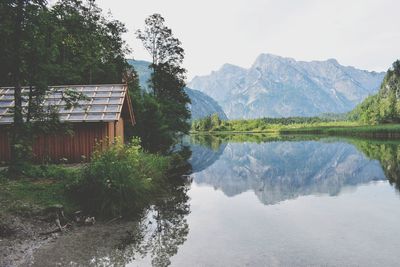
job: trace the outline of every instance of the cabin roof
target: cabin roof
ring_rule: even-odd
[[[42,104],[43,106],[54,107],[58,110],[60,121],[65,122],[110,122],[119,120],[124,107],[129,117],[130,122],[134,125],[135,121],[133,114],[132,105],[128,93],[128,89],[126,84],[103,84],[101,85],[75,85],[49,86],[49,93],[45,96]],[[14,87],[0,87],[0,125],[9,124],[13,124],[13,116],[12,109],[14,106]],[[66,103],[63,99],[63,93],[67,90],[74,90],[81,93],[87,97],[87,99],[79,101],[77,106],[67,109]],[[22,87],[23,98],[27,98],[29,91],[29,87]],[[27,109],[27,101],[23,101],[23,107]]]

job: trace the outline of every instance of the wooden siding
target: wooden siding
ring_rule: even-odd
[[[120,139],[120,141],[124,143],[125,139],[124,141],[124,121],[122,117],[121,117],[117,123],[116,121],[115,130],[115,136]]]
[[[103,148],[113,142],[115,137],[119,137],[123,142],[124,134],[123,120],[121,119],[117,122],[73,123],[73,134],[69,135],[64,133],[60,133],[48,135],[42,135],[36,138],[33,145],[33,154],[35,162],[59,162],[66,158],[69,163],[81,162],[89,160],[97,145],[99,145]],[[4,127],[0,127],[0,161],[8,162],[10,158],[9,143],[7,132]]]
[[[33,147],[33,153],[36,161],[49,161],[58,162],[62,159],[66,159],[70,162],[79,162],[89,160],[95,148],[95,145],[106,138],[107,134],[105,123],[77,123],[74,127],[73,135],[61,134],[63,133],[47,135],[42,135],[36,138]]]

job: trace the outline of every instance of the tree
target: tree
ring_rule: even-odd
[[[46,23],[40,19],[46,11],[45,0],[9,0],[0,2],[0,35],[2,51],[0,57],[1,63],[0,76],[2,85],[14,86],[14,102],[13,117],[14,123],[11,132],[11,154],[12,158],[11,171],[16,172],[20,169],[21,165],[29,152],[27,133],[29,129],[24,122],[24,109],[23,105],[24,99],[22,87],[26,80],[35,78],[37,72],[32,68],[33,62],[38,55],[37,50],[41,50],[45,35],[37,28]],[[32,104],[28,104],[28,110],[32,110]],[[32,91],[28,96],[33,97]],[[38,84],[39,90],[42,86]]]
[[[211,115],[211,124],[214,129],[215,126],[215,128],[220,126],[221,122],[221,121],[217,113],[215,113]]]
[[[186,70],[181,66],[184,58],[184,51],[179,40],[173,36],[171,29],[164,25],[165,19],[159,14],[154,14],[145,19],[145,28],[136,32],[137,38],[141,40],[145,48],[152,57],[152,63],[149,67],[152,69],[152,73],[149,84],[153,91],[153,95],[159,105],[157,109],[151,110],[149,116],[160,114],[159,122],[163,125],[157,129],[151,128],[145,125],[146,131],[161,131],[156,136],[164,136],[161,140],[166,143],[158,147],[170,147],[179,137],[182,134],[188,133],[190,126],[188,122],[190,118],[190,112],[187,106],[190,102],[188,95],[184,92],[186,74]],[[154,139],[151,141],[160,143],[160,139]]]
[[[14,86],[14,98],[15,106],[13,110],[14,123],[11,128],[11,145],[12,157],[10,171],[16,173],[20,171],[23,164],[29,160],[32,142],[36,134],[43,130],[57,130],[54,125],[61,125],[58,120],[57,111],[54,107],[42,105],[43,101],[48,91],[48,85],[70,84],[105,83],[120,83],[129,66],[125,59],[125,54],[129,51],[121,36],[126,30],[123,24],[118,21],[105,18],[93,0],[82,1],[78,0],[66,0],[60,1],[50,8],[46,4],[46,0],[6,0],[0,2],[0,44],[2,48],[0,55],[0,86]],[[73,91],[69,91],[64,94],[67,105],[76,103],[82,96]],[[22,90],[22,86],[30,86],[27,92]]]
[[[353,110],[350,114],[350,118],[361,120],[363,122],[374,124],[379,123],[397,122],[400,121],[400,61],[398,60],[393,63],[392,68],[389,69],[383,81],[378,94],[368,97]]]

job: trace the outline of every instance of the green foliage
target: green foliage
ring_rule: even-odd
[[[47,165],[41,165],[25,164],[21,172],[25,178],[29,178],[34,180],[41,179],[50,179],[67,180],[76,179],[80,177],[81,173],[81,166],[71,167],[67,167],[60,165],[51,164]]]
[[[221,130],[221,126],[225,125],[220,119],[218,115],[219,114],[214,113],[216,114],[209,115],[203,118],[196,120],[192,122],[192,130],[195,131],[206,131],[217,130]]]
[[[15,94],[14,123],[12,127],[11,150],[13,159],[11,169],[16,173],[29,157],[33,138],[43,127],[47,130],[53,129],[51,121],[58,121],[57,111],[42,105],[44,98],[48,92],[48,85],[69,84],[114,83],[120,83],[129,67],[124,55],[129,51],[122,38],[122,34],[126,32],[124,25],[118,21],[102,15],[102,11],[90,0],[83,1],[75,0],[59,1],[49,7],[44,0],[32,0],[26,1],[8,0],[0,2],[0,44],[1,48],[0,59],[0,86],[15,86]],[[63,99],[68,103],[76,102],[81,98],[72,92]],[[23,93],[20,88],[25,85],[30,86],[28,91]],[[22,106],[22,102],[27,102],[27,106]]]
[[[350,113],[351,118],[358,120],[364,123],[373,124],[387,123],[400,122],[400,60],[394,62],[392,68],[389,69],[384,79],[378,94],[368,97]]]
[[[95,215],[112,216],[136,212],[148,202],[152,192],[157,189],[157,185],[161,183],[168,168],[168,158],[162,157],[157,155],[144,153],[140,145],[140,139],[134,139],[130,145],[125,146],[117,142],[117,143],[101,152],[96,152],[91,161],[87,166],[84,171],[82,179],[77,180],[75,184],[71,186],[71,191],[84,206],[85,210]]]
[[[131,96],[135,116],[137,119],[134,127],[128,127],[127,132],[127,136],[139,136],[141,140],[143,148],[147,151],[152,152],[167,151],[171,144],[171,140],[173,138],[166,125],[165,116],[162,114],[160,102],[151,94],[142,92],[137,79],[133,79],[129,85],[129,92]]]
[[[184,51],[179,40],[173,36],[171,29],[164,25],[165,19],[159,14],[154,14],[145,19],[145,29],[137,31],[137,38],[141,40],[145,49],[147,50],[152,58],[152,64],[148,67],[152,69],[151,77],[148,82],[153,91],[152,94],[143,93],[141,97],[143,101],[142,105],[138,105],[136,109],[138,114],[142,119],[142,123],[137,126],[139,135],[142,138],[144,147],[151,151],[159,151],[166,152],[176,143],[181,135],[189,133],[190,127],[188,122],[190,118],[190,113],[188,106],[190,99],[184,90],[186,75],[186,70],[181,66],[184,58]]]
[[[358,125],[354,123],[339,123],[335,124],[320,126],[316,125],[314,126],[304,126],[298,125],[297,127],[287,128],[282,128],[277,131],[281,134],[319,134],[335,136],[351,136],[364,137],[376,139],[398,139],[400,136],[400,125],[398,124],[369,125]]]
[[[11,180],[4,180],[0,182],[0,210],[5,209],[9,212],[16,213],[25,216],[29,216],[37,214],[44,210],[46,208],[58,204],[63,206],[67,214],[70,214],[80,208],[76,203],[67,197],[66,192],[66,187],[69,180],[47,179],[41,179],[35,180],[23,178],[25,179]]]
[[[68,197],[66,193],[66,188],[81,176],[81,166],[68,167],[57,165],[33,165],[25,164],[22,171],[24,177],[17,179],[14,177],[7,177],[8,173],[0,172],[0,212],[4,211],[16,213],[25,216],[30,216],[39,213],[46,208],[53,205],[58,204],[62,205],[67,213],[71,213],[79,208],[78,203]]]
[[[192,131],[196,131],[200,132],[204,131],[221,132],[276,132],[282,129],[287,128],[313,127],[318,126],[332,126],[337,125],[350,124],[350,122],[341,121],[337,121],[335,117],[298,117],[276,118],[265,118],[246,120],[239,120],[223,121],[219,119],[217,113],[192,122]]]
[[[390,183],[400,190],[400,146],[399,142],[375,142],[360,140],[352,140],[351,142],[361,151],[369,158],[378,160],[382,166],[384,172]]]

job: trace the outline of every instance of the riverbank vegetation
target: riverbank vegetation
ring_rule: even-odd
[[[146,153],[140,145],[139,139],[134,139],[128,146],[118,142],[104,150],[98,150],[89,163],[73,165],[31,165],[23,171],[24,175],[18,179],[7,178],[4,171],[0,175],[0,213],[11,213],[26,216],[36,215],[49,207],[56,205],[62,206],[66,214],[70,216],[77,210],[102,218],[133,215],[163,196],[168,183],[174,178],[190,171],[190,167],[186,162],[187,156],[183,153],[176,153],[168,156]]]
[[[249,120],[220,121],[216,124],[209,118],[202,119],[192,123],[192,133],[211,133],[215,134],[222,133],[265,133],[278,135],[281,134],[308,134],[348,136],[353,136],[377,138],[400,138],[400,124],[384,124],[372,125],[350,120],[344,121],[331,121],[315,117],[309,118],[268,118]],[[202,125],[208,125],[206,128]]]
[[[261,132],[278,133],[284,129],[296,129],[314,127],[323,127],[346,126],[359,126],[361,123],[349,121],[337,121],[326,118],[314,117],[299,117],[277,118],[265,118],[245,120],[236,120],[224,121],[219,119],[217,113],[202,119],[192,122],[192,131],[199,132]]]

